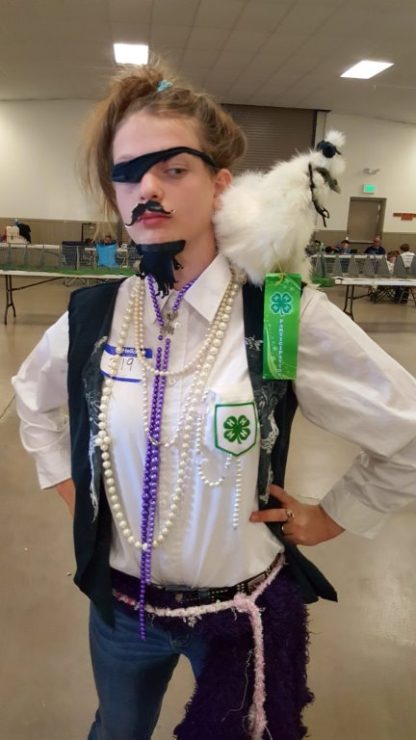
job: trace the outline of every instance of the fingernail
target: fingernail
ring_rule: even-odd
[[[258,521],[258,514],[256,513],[252,513],[250,517],[250,520],[253,521]]]

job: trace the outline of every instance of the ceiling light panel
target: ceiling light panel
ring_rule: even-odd
[[[341,76],[345,78],[364,79],[369,79],[380,73],[393,65],[393,63],[387,62],[367,60],[362,60],[362,61],[353,66],[345,71]]]
[[[115,61],[119,64],[145,64],[148,62],[149,52],[149,47],[144,44],[135,44],[113,43]]]

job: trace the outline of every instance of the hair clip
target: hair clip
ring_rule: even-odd
[[[170,81],[162,79],[159,83],[158,83],[156,88],[156,92],[162,92],[172,87],[172,83]]]

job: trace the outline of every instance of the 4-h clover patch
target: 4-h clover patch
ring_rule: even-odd
[[[219,449],[234,456],[238,456],[246,452],[253,447],[257,439],[257,420],[254,402],[249,403],[233,404],[217,404],[215,407],[214,424],[215,446]]]
[[[271,295],[270,302],[270,307],[272,312],[281,316],[285,315],[289,315],[293,310],[293,299],[290,293],[286,292],[282,293],[276,292]]]
[[[232,442],[236,441],[240,444],[248,438],[250,434],[250,421],[245,415],[235,416],[231,415],[224,421],[224,435],[226,439]]]

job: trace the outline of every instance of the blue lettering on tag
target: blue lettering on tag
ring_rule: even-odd
[[[123,347],[123,352],[121,353],[121,357],[136,357],[137,355],[135,347]],[[116,355],[115,349],[116,349],[114,345],[106,344],[104,347],[104,351],[105,351],[112,355]],[[145,348],[145,357],[149,359],[153,357],[153,352],[151,348]]]

